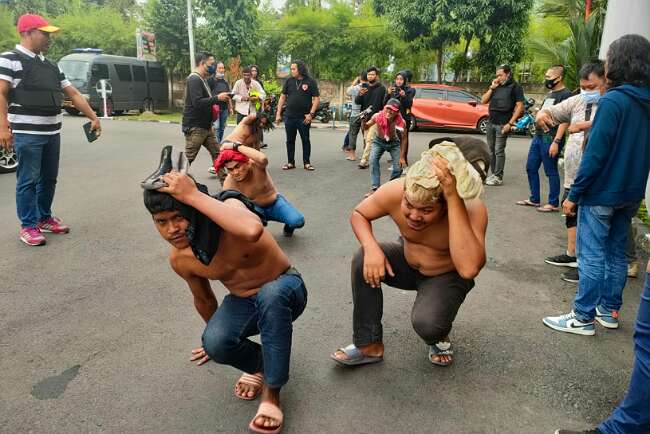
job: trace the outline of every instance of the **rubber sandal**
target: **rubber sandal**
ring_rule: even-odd
[[[234,389],[234,393],[236,397],[243,400],[250,401],[255,399],[261,394],[263,387],[264,382],[263,379],[263,374],[250,374],[244,373],[239,379],[236,384]],[[258,386],[254,393],[252,397],[243,396],[237,393],[237,385],[244,384],[252,386]]]
[[[283,413],[279,407],[269,402],[262,402],[259,407],[257,412],[249,424],[249,429],[255,432],[266,434],[277,434],[283,429]],[[254,421],[260,416],[268,417],[279,422],[278,427],[269,428],[257,425]]]
[[[282,166],[282,170],[290,170],[295,169],[295,164],[287,163]]]
[[[383,360],[383,357],[367,356],[362,353],[360,349],[355,346],[353,343],[344,348],[340,348],[336,351],[341,351],[346,355],[347,359],[339,359],[333,353],[330,357],[336,362],[342,365],[347,366],[356,366],[366,364],[370,364],[380,362]]]
[[[556,212],[560,211],[559,210],[559,207],[548,204],[545,205],[537,208],[537,211],[545,213]]]
[[[314,171],[315,169],[316,168],[309,163],[306,164],[304,164],[304,169],[310,171]]]
[[[531,201],[528,199],[524,200],[521,200],[516,202],[517,205],[524,206],[536,207],[540,207],[540,203],[535,203]]]
[[[444,355],[449,356],[453,356],[453,351],[452,347],[451,342],[446,342],[440,341],[429,347],[428,358],[431,363],[435,365],[442,366],[448,366],[453,363],[453,359],[445,363],[433,360],[431,356],[442,356]]]

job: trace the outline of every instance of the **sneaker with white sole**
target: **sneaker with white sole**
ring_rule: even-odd
[[[594,321],[588,322],[583,322],[578,320],[573,310],[570,313],[557,316],[543,318],[543,323],[547,326],[557,331],[582,335],[591,336],[595,334],[595,328]]]
[[[493,175],[485,181],[485,184],[489,186],[501,186],[503,183],[502,179],[494,175]]]
[[[52,216],[38,223],[38,228],[41,232],[45,232],[57,234],[66,234],[70,232],[70,227],[62,222],[61,220],[57,218]]]
[[[46,239],[38,228],[30,227],[32,228],[21,228],[20,233],[20,240],[26,244],[32,246],[38,246],[46,244]]]
[[[633,262],[627,265],[627,277],[633,278],[637,278],[638,274],[638,264],[637,262]]]
[[[561,275],[562,280],[568,282],[577,284],[579,281],[579,272],[577,268],[572,268],[567,271]]]
[[[606,328],[613,329],[617,329],[619,326],[619,312],[615,310],[610,310],[602,306],[597,306],[595,320],[601,325]]]
[[[575,256],[571,256],[565,253],[560,255],[548,257],[544,260],[547,264],[564,267],[577,268],[577,259]]]

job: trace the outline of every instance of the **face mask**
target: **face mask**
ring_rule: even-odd
[[[207,70],[208,74],[212,75],[213,74],[216,72],[216,65],[209,65],[208,67],[207,65]]]
[[[545,79],[544,84],[545,87],[550,90],[551,89],[558,83],[556,82],[557,78],[555,79]]]
[[[580,93],[583,99],[586,104],[593,104],[598,102],[601,97],[600,91],[598,90],[588,91],[581,89]]]
[[[225,74],[224,73],[216,72],[215,75],[215,77],[219,79],[223,79],[225,76]]]

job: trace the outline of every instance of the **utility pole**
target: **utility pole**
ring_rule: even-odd
[[[189,44],[190,58],[190,73],[194,69],[195,65],[195,50],[194,43],[193,26],[192,11],[192,7],[191,0],[187,0],[187,20]]]

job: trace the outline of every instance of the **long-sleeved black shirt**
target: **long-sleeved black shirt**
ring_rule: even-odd
[[[355,103],[361,105],[361,111],[372,105],[372,114],[376,113],[382,109],[384,104],[383,104],[386,93],[386,89],[381,83],[377,82],[377,84],[373,86],[369,86],[366,94],[362,95],[358,95],[355,99]]]
[[[202,80],[197,74],[194,73],[187,77],[185,96],[185,102],[182,123],[182,129],[184,130],[195,127],[199,128],[210,129],[212,122],[212,105],[216,103],[216,97],[211,97],[206,88],[207,83]]]

